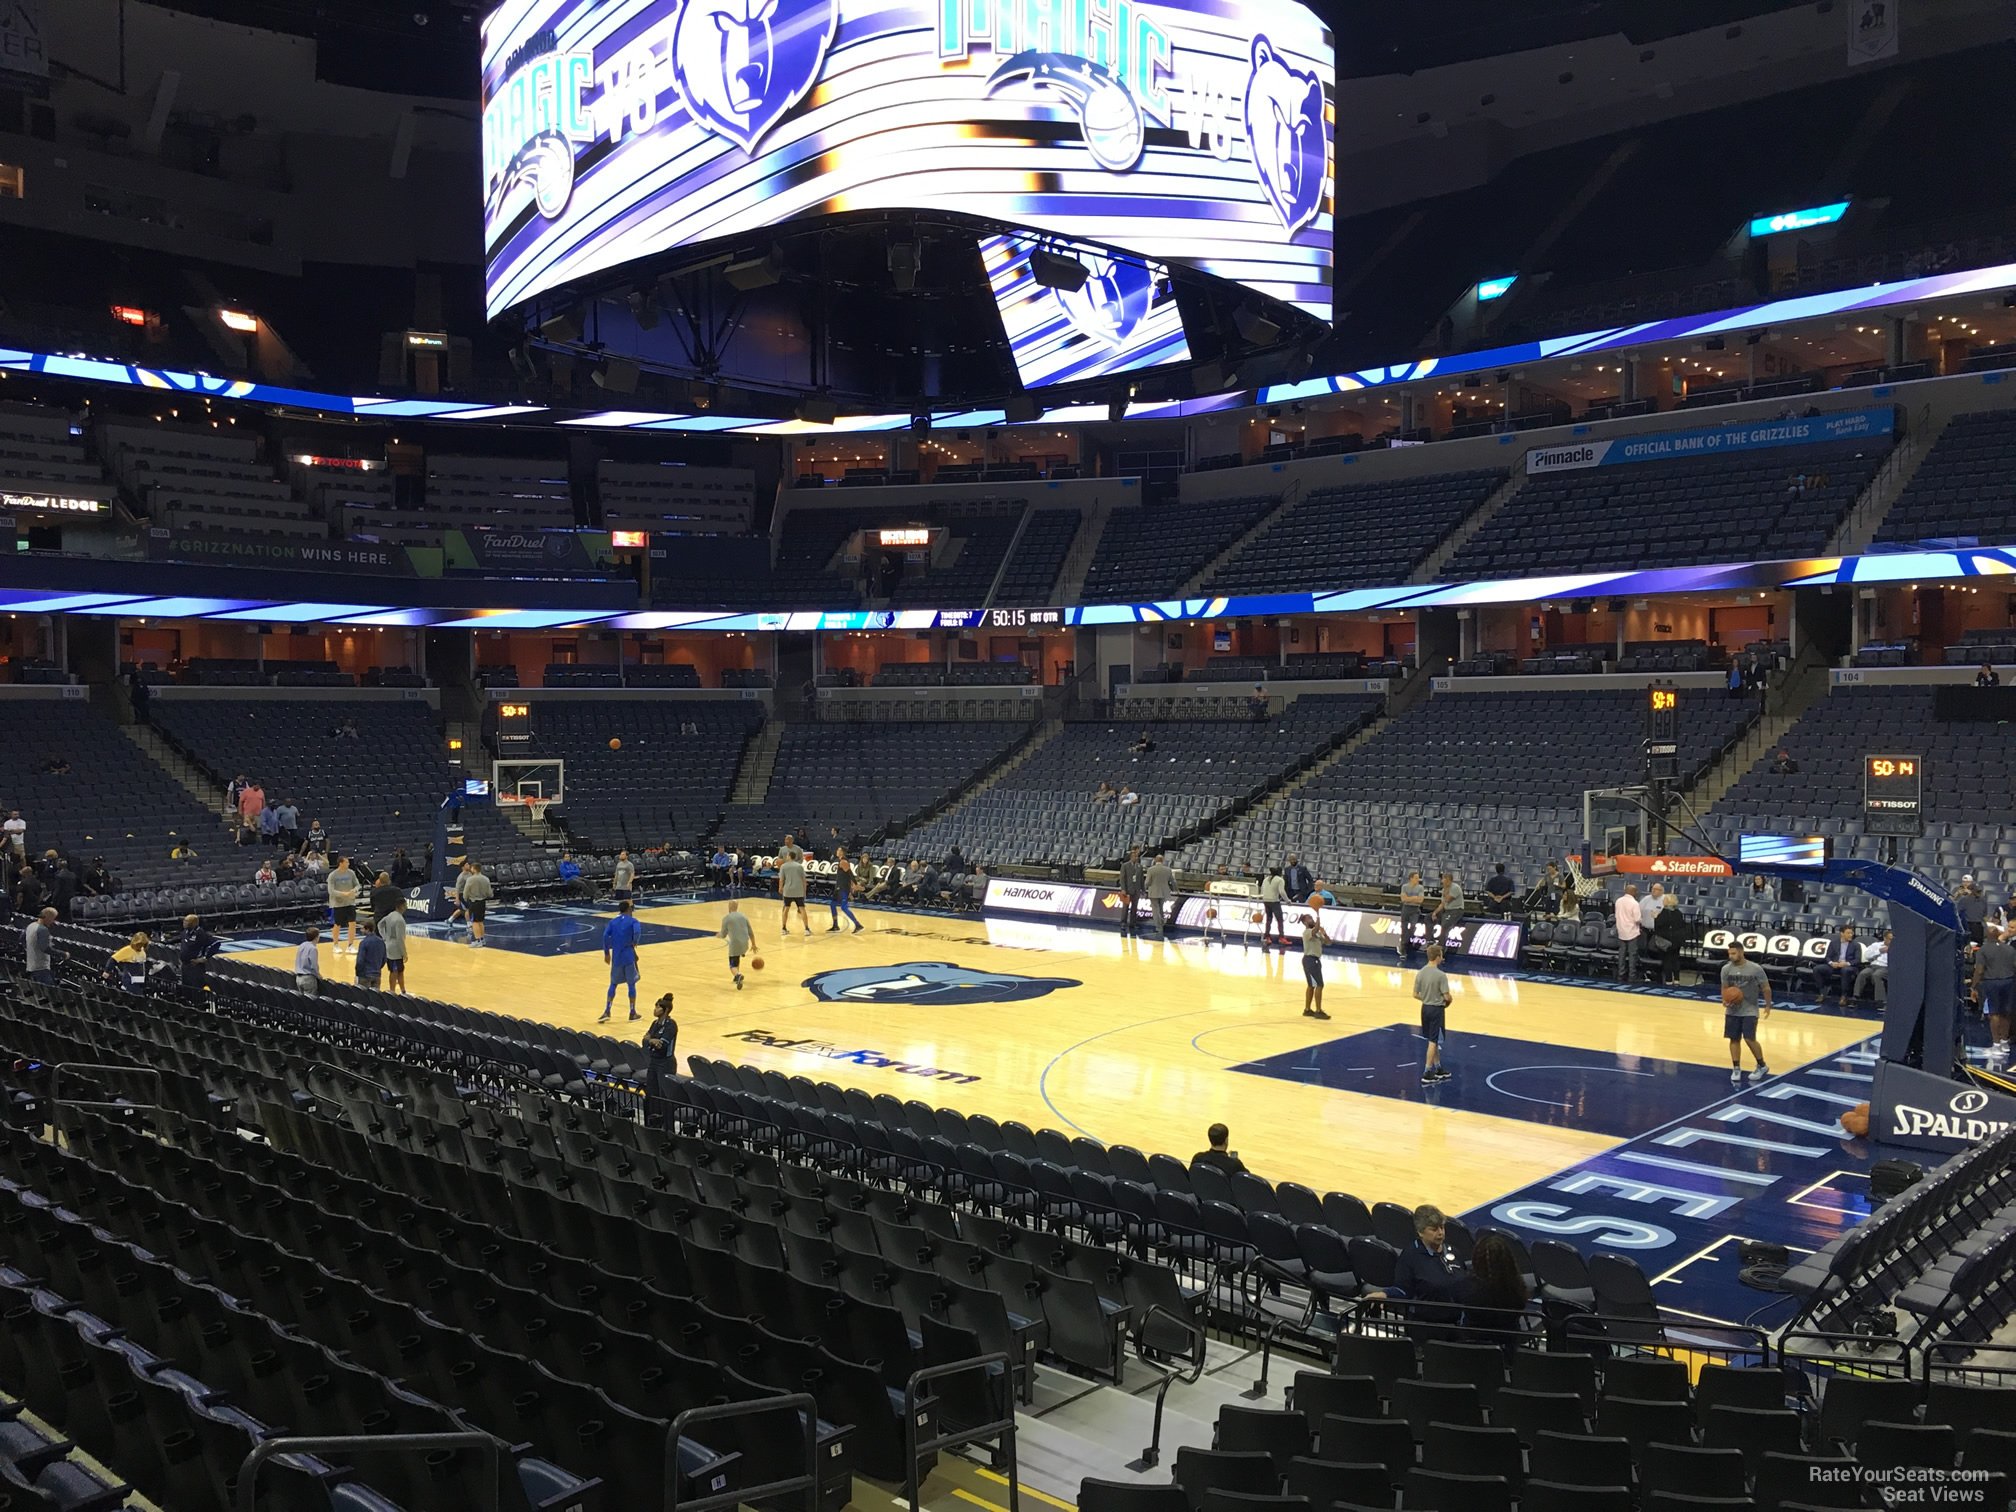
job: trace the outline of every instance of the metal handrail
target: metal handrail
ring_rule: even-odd
[[[383,1094],[386,1106],[404,1110],[409,1099],[403,1094],[397,1092],[387,1084],[381,1083],[326,1060],[312,1059],[307,1064],[307,1071],[312,1074],[318,1069],[331,1073],[337,1077],[372,1087]]]
[[[1160,1462],[1159,1444],[1166,1397],[1171,1387],[1179,1382],[1193,1384],[1200,1380],[1207,1363],[1207,1341],[1202,1326],[1176,1314],[1160,1304],[1152,1304],[1135,1335],[1137,1356],[1156,1368],[1146,1358],[1141,1341],[1147,1325],[1158,1315],[1169,1319],[1192,1338],[1195,1349],[1194,1365],[1186,1372],[1166,1371],[1156,1393],[1150,1442],[1138,1459],[1128,1464],[1128,1470],[1141,1473],[1153,1468]]]
[[[921,1455],[990,1439],[996,1441],[1005,1457],[1010,1512],[1020,1512],[1015,1413],[1012,1403],[1012,1377],[1007,1353],[998,1351],[927,1367],[912,1373],[905,1389],[906,1486],[910,1512],[919,1512],[921,1480],[916,1467]],[[939,1434],[920,1442],[916,1436],[920,1409],[937,1398],[920,1398],[919,1388],[929,1382],[972,1371],[984,1372],[997,1363],[1002,1369],[1002,1381],[1010,1384],[1008,1408],[1004,1416],[973,1427]]]
[[[800,1490],[806,1494],[807,1512],[817,1512],[819,1492],[817,1436],[818,1410],[816,1400],[805,1392],[748,1401],[713,1403],[685,1410],[673,1419],[667,1434],[665,1454],[665,1512],[712,1512],[745,1503],[753,1505]],[[727,1489],[690,1501],[681,1501],[678,1450],[689,1428],[696,1423],[735,1417],[745,1417],[797,1410],[804,1425],[804,1472],[755,1486]]]
[[[124,1075],[141,1075],[153,1078],[157,1097],[163,1099],[152,1104],[136,1104],[129,1100],[91,1101],[71,1100],[68,1105],[77,1108],[113,1108],[147,1106],[165,1110],[168,1106],[165,1100],[165,1078],[159,1068],[144,1066],[126,1066],[103,1063],[62,1062],[52,1065],[50,1093],[51,1119],[53,1124],[56,1111],[65,1104],[60,1091],[62,1073],[66,1072],[112,1072]]]
[[[402,1453],[440,1449],[481,1449],[489,1463],[489,1508],[494,1512],[501,1510],[502,1445],[495,1437],[475,1430],[437,1433],[279,1437],[262,1440],[255,1445],[240,1464],[234,1501],[236,1512],[257,1512],[256,1485],[260,1470],[272,1459],[283,1454],[366,1453]]]

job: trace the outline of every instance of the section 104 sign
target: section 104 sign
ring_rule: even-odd
[[[1334,50],[1329,32],[1309,9],[1290,0],[509,0],[484,21],[482,90],[488,309],[493,314],[570,281],[672,248],[755,232],[788,218],[865,209],[939,209],[1072,236],[1225,277],[1328,318],[1330,307]]]

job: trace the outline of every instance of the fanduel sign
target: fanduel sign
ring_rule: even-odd
[[[1526,454],[1526,470],[1529,475],[1628,463],[1657,461],[1749,450],[1806,445],[1890,436],[1895,428],[1895,409],[1880,407],[1765,422],[1601,440],[1580,441],[1566,445],[1534,448]]]

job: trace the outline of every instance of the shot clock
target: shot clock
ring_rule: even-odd
[[[1865,832],[1874,835],[1916,837],[1923,833],[1922,787],[1923,761],[1918,755],[1870,754],[1864,756],[1864,804]]]

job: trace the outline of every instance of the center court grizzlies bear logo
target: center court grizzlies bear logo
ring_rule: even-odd
[[[1244,123],[1257,177],[1284,224],[1292,234],[1313,220],[1320,206],[1326,168],[1322,92],[1317,76],[1292,69],[1264,35],[1256,36],[1252,46],[1252,68],[1244,103]]]
[[[1055,300],[1073,328],[1093,340],[1115,348],[1123,347],[1138,329],[1151,310],[1157,280],[1154,272],[1145,265],[1085,252],[1078,258],[1089,272],[1085,284],[1077,290],[1054,289]]]
[[[971,969],[944,962],[907,962],[884,966],[845,968],[818,973],[802,983],[817,999],[834,1002],[889,1002],[935,1006],[951,1006],[1002,1003],[1038,998],[1059,989],[1082,986],[1076,979],[1033,977]]]
[[[685,0],[670,41],[674,75],[682,97],[696,121],[749,152],[809,92],[820,73],[837,26],[836,0]]]
[[[1024,51],[1011,56],[993,71],[986,88],[990,96],[1006,85],[1026,78],[1036,88],[1057,94],[1071,103],[1078,116],[1087,148],[1099,167],[1114,172],[1129,171],[1139,162],[1146,140],[1141,110],[1132,93],[1108,68],[1087,59],[1054,52]]]

